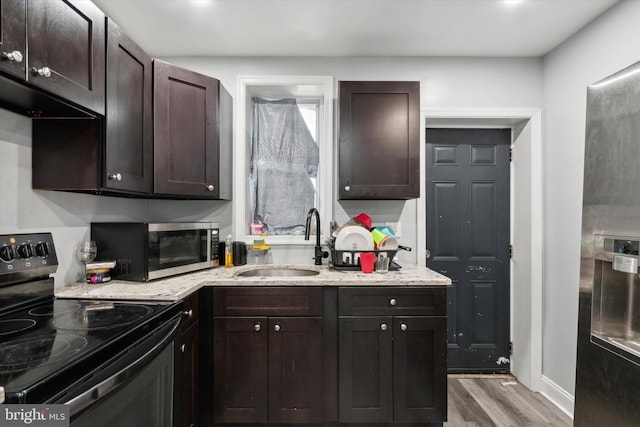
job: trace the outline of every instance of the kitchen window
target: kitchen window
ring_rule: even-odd
[[[332,171],[333,155],[333,78],[309,76],[275,76],[271,77],[243,77],[239,78],[238,115],[235,150],[237,168],[234,172],[235,189],[234,200],[234,234],[237,238],[252,242],[251,224],[264,223],[264,230],[269,233],[268,244],[303,244],[304,226],[308,210],[313,207],[319,209],[324,225],[321,229],[328,230],[328,221],[331,217]]]
[[[251,99],[253,107],[249,181],[249,199],[253,224],[259,224],[262,229],[272,235],[300,235],[304,233],[306,214],[312,208],[317,207],[317,177],[319,166],[318,128],[321,99],[292,98],[270,99],[255,97]]]

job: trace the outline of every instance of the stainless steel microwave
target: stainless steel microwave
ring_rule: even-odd
[[[91,223],[91,239],[97,242],[97,260],[116,260],[116,265],[111,274],[113,279],[140,281],[146,281],[194,271],[214,267],[220,265],[218,252],[219,236],[219,227],[217,223],[202,222],[188,223],[155,223],[109,222],[107,223]]]

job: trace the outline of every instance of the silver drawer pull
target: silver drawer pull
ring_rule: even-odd
[[[382,331],[386,331],[388,329],[387,324],[383,323],[382,323],[380,327],[380,328]]]
[[[277,324],[274,326],[274,330],[277,332],[279,332],[281,328],[279,324]]]
[[[209,191],[213,191],[215,187],[213,187],[215,186],[210,184],[206,186],[206,189]]]
[[[191,309],[187,311],[184,311],[184,315],[190,318],[193,317],[193,310]]]
[[[349,192],[351,188],[350,189],[350,185],[349,187],[348,185],[344,187],[344,191],[347,192]]]
[[[186,349],[186,345],[184,344],[182,344],[181,347],[181,352],[184,353]]]
[[[254,329],[256,332],[260,331],[261,327],[259,323],[254,325]]]
[[[117,174],[109,174],[108,177],[109,180],[122,181],[122,175],[119,173],[115,173]]]
[[[406,331],[408,328],[408,327],[405,323],[401,323],[400,328],[402,331]]]
[[[395,298],[391,298],[389,302],[391,306],[395,306],[397,304],[397,300]]]

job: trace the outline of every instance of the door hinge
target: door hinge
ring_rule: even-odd
[[[512,162],[513,158],[513,146],[510,146],[509,149],[509,161]]]
[[[513,355],[513,343],[511,340],[509,343],[509,354],[510,356]]]
[[[511,244],[509,244],[509,258],[512,258],[513,256],[513,245]]]

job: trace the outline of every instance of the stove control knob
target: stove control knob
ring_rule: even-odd
[[[33,250],[31,244],[23,244],[18,247],[18,255],[22,258],[29,258],[33,256]]]
[[[39,256],[43,257],[48,255],[49,254],[49,250],[47,245],[45,242],[41,242],[37,244],[36,243],[35,250],[36,254]]]
[[[0,258],[1,260],[7,262],[11,262],[14,258],[15,260],[15,252],[12,246],[2,246],[0,249]]]

